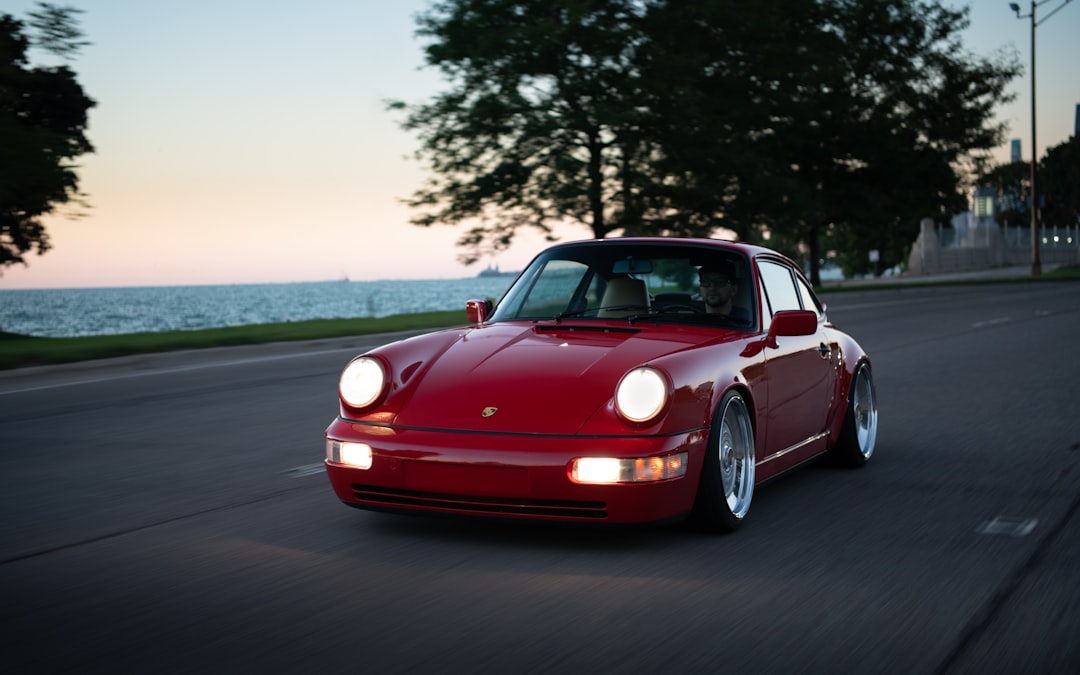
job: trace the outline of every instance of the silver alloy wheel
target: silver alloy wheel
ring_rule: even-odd
[[[742,519],[748,512],[754,488],[755,466],[755,454],[752,428],[746,406],[741,396],[736,395],[730,398],[723,412],[720,432],[718,436],[717,448],[723,493],[731,514],[738,519]]]
[[[865,459],[869,459],[874,451],[878,425],[878,411],[875,390],[869,368],[864,365],[857,370],[853,385],[851,399],[854,418],[855,434],[858,450]]]

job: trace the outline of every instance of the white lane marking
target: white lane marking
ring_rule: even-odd
[[[833,305],[828,302],[827,295],[823,300],[826,306],[826,313],[830,314],[836,311],[861,310],[864,309],[877,309],[884,307],[898,305],[920,304],[933,301],[939,299],[934,297],[912,298],[906,298],[895,300],[888,300],[884,301],[845,305]]]
[[[1021,537],[1026,536],[1034,530],[1038,523],[1038,519],[1034,518],[1025,518],[1001,516],[997,516],[989,521],[985,521],[976,528],[977,533],[991,535],[1008,535],[1016,537]]]
[[[988,326],[998,325],[1012,322],[1013,321],[1012,317],[999,317],[991,319],[983,321],[975,322],[971,324],[973,328],[980,328]]]
[[[286,476],[290,478],[300,478],[318,474],[324,472],[325,468],[322,463],[312,464],[304,465],[282,472]]]

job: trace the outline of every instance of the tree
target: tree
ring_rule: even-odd
[[[1003,88],[1020,71],[1015,57],[984,59],[964,52],[958,37],[967,25],[967,10],[951,10],[932,0],[765,0],[761,2],[644,0],[445,0],[421,18],[420,34],[430,39],[426,60],[444,71],[453,87],[432,102],[411,108],[403,127],[420,133],[419,157],[429,162],[434,176],[410,203],[429,210],[412,222],[423,225],[488,219],[461,238],[469,259],[507,246],[518,226],[534,226],[548,233],[550,221],[586,223],[598,238],[612,233],[708,235],[723,227],[750,241],[788,242],[808,249],[814,283],[823,243],[854,250],[853,261],[876,248],[882,268],[901,260],[923,217],[959,210],[964,202],[963,177],[972,157],[999,144],[1004,127],[989,124],[994,105],[1006,99]]]
[[[38,2],[38,10],[29,13],[31,27],[36,31],[35,45],[66,60],[71,60],[84,47],[93,44],[83,39],[84,35],[77,23],[76,15],[84,12],[84,10],[68,7],[61,7],[43,2]]]
[[[1041,223],[1047,226],[1080,226],[1080,137],[1074,136],[1069,140],[1049,149],[1038,167],[1040,193]],[[1029,226],[1031,219],[1030,163],[1018,161],[995,166],[979,175],[978,185],[994,189],[997,199],[995,215],[998,224],[1004,226]]]
[[[906,259],[906,249],[916,238],[919,220],[926,215],[944,217],[966,206],[963,177],[974,153],[986,152],[1000,143],[1004,127],[989,123],[994,106],[1005,98],[1003,89],[1019,70],[1008,58],[982,59],[962,51],[959,36],[968,23],[967,11],[948,10],[939,3],[902,0],[839,0],[815,3],[814,12],[796,12],[805,2],[789,2],[784,14],[795,17],[794,51],[777,50],[790,70],[776,69],[785,79],[776,81],[778,106],[768,110],[772,124],[769,134],[758,134],[754,143],[769,160],[769,172],[746,177],[746,190],[773,193],[775,207],[758,217],[762,232],[785,232],[785,238],[805,244],[813,284],[820,283],[818,265],[825,247],[837,249],[847,272],[880,271]],[[872,266],[870,250],[879,254]]]
[[[1073,226],[1080,225],[1080,136],[1074,135],[1070,140],[1048,149],[1047,154],[1040,163],[1038,183],[1042,197],[1042,224],[1050,226]]]
[[[751,3],[711,0],[696,3],[660,2],[651,5],[644,25],[647,34],[636,62],[641,74],[642,103],[649,108],[647,128],[658,149],[649,159],[654,169],[654,180],[640,188],[651,209],[650,233],[709,234],[721,227],[733,231],[740,239],[755,240],[779,205],[777,199],[789,164],[776,140],[777,125],[797,112],[802,69],[813,70],[810,60],[823,53],[814,30],[805,30],[820,22],[819,9],[815,3],[782,1]],[[792,63],[802,59],[801,68],[792,68]]]
[[[639,114],[632,102],[635,85],[630,60],[639,35],[640,7],[631,0],[551,2],[547,0],[455,0],[439,3],[419,19],[419,34],[432,41],[425,51],[428,64],[440,68],[454,86],[430,102],[410,108],[401,102],[390,103],[393,109],[409,111],[402,127],[420,133],[421,147],[417,156],[430,162],[433,177],[410,201],[411,206],[432,209],[412,220],[416,225],[475,223],[459,241],[465,263],[508,247],[518,227],[533,227],[550,236],[550,223],[568,221],[584,224],[600,239],[634,218],[630,194],[637,157],[648,151],[637,133]]]
[[[59,206],[79,199],[78,178],[73,159],[94,150],[85,135],[88,111],[95,103],[85,95],[73,72],[67,66],[29,68],[27,54],[31,41],[24,31],[24,24],[9,15],[0,15],[0,177],[0,273],[7,266],[18,263],[26,264],[24,254],[33,251],[40,255],[50,249],[50,241],[41,219]],[[36,33],[35,44],[66,59],[84,45],[74,19],[75,10],[39,3],[40,11],[31,15]]]

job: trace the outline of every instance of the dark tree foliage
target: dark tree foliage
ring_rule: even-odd
[[[959,211],[965,207],[962,176],[969,153],[989,150],[1000,142],[1004,128],[987,124],[995,104],[1004,99],[1004,87],[1018,71],[1015,62],[982,60],[961,51],[958,34],[967,26],[966,11],[949,10],[935,3],[900,0],[819,1],[777,0],[751,4],[715,0],[691,5],[673,2],[657,10],[677,19],[658,58],[682,47],[693,63],[693,54],[708,54],[712,60],[687,69],[694,104],[689,110],[702,112],[702,123],[683,127],[689,132],[678,143],[688,149],[697,137],[699,163],[677,158],[704,186],[724,186],[718,210],[724,225],[750,241],[766,241],[798,258],[802,248],[811,263],[811,276],[815,284],[823,246],[840,251],[848,273],[878,271],[904,260],[922,217]],[[870,250],[878,251],[876,269],[871,269]],[[672,110],[682,99],[671,95]],[[686,40],[688,33],[703,38]]]
[[[1070,140],[1049,149],[1045,157],[1039,164],[1037,182],[1042,204],[1041,222],[1045,226],[1080,226],[1080,136],[1074,135]]]
[[[1005,100],[1004,87],[1020,70],[1014,58],[984,59],[965,52],[958,37],[968,23],[967,10],[952,10],[930,0],[697,0],[443,0],[420,18],[420,34],[429,40],[426,62],[443,70],[451,88],[430,102],[414,106],[393,105],[408,112],[404,127],[420,134],[419,157],[429,162],[434,177],[410,202],[426,210],[412,222],[422,225],[468,223],[472,227],[460,241],[468,260],[506,247],[519,227],[549,228],[552,222],[580,222],[598,238],[615,233],[710,236],[724,227],[747,241],[766,241],[796,256],[803,248],[815,264],[824,246],[843,247],[853,271],[865,271],[869,250],[879,251],[879,268],[901,262],[922,218],[963,209],[963,176],[972,157],[999,144],[1004,129],[990,124],[993,105]]]
[[[455,86],[428,103],[410,108],[403,127],[418,132],[423,145],[420,154],[428,160],[434,172],[429,185],[417,192],[410,204],[430,210],[412,221],[419,225],[468,223],[471,227],[458,243],[466,250],[461,259],[471,263],[484,253],[505,249],[519,227],[534,227],[549,235],[552,222],[568,221],[585,224],[600,239],[619,227],[626,211],[625,192],[639,182],[632,173],[648,167],[638,129],[640,113],[633,104],[634,78],[629,63],[641,32],[639,6],[629,1],[460,0],[437,3],[420,21],[420,34],[430,40],[426,62],[439,68]]]
[[[813,261],[818,257],[813,243],[821,233],[831,247],[841,252],[845,273],[879,272],[905,260],[923,217],[935,217],[942,221],[967,208],[966,191],[975,156],[1001,144],[1006,127],[990,123],[995,105],[1010,99],[1004,88],[1021,70],[1015,58],[982,59],[964,51],[959,36],[969,26],[968,11],[947,9],[936,2],[842,0],[836,3],[835,32],[842,41],[846,74],[842,81],[848,103],[836,129],[845,141],[842,153],[834,153],[835,163],[845,169],[819,195],[830,203],[842,205],[817,222],[805,223]],[[871,264],[868,252],[877,251],[879,260]],[[855,133],[843,134],[845,126]]]
[[[76,15],[84,12],[84,10],[68,7],[61,7],[43,2],[37,2],[39,10],[30,12],[30,26],[35,32],[35,45],[66,60],[70,60],[84,47],[93,44],[83,39],[84,35],[77,24]]]
[[[695,3],[661,2],[653,4],[647,17],[648,37],[638,57],[644,95],[642,102],[649,110],[647,129],[661,151],[651,157],[656,180],[639,188],[654,217],[647,229],[650,234],[710,235],[718,228],[726,228],[745,240],[755,240],[786,197],[781,192],[791,165],[776,142],[788,120],[799,115],[801,76],[800,71],[791,68],[790,57],[796,54],[815,59],[817,54],[827,55],[814,32],[804,30],[821,20],[817,5],[806,2],[769,2],[749,3],[706,1]],[[816,68],[808,59],[803,65],[808,69]]]
[[[0,273],[7,266],[25,262],[24,254],[34,251],[40,255],[50,248],[49,238],[40,218],[80,196],[74,159],[94,150],[85,135],[88,111],[95,103],[84,93],[73,72],[68,67],[36,68],[29,66],[27,57],[30,41],[21,22],[8,15],[0,15]],[[72,18],[73,11],[42,4],[41,16],[34,17],[38,29],[51,27],[51,33],[43,34],[38,44],[67,59],[83,44]]]
[[[1039,162],[1037,180],[1042,226],[1080,226],[1080,137],[1073,136],[1070,140],[1048,149],[1046,156]],[[1030,162],[1014,162],[994,167],[979,176],[978,184],[995,189],[997,203],[995,218],[1000,226],[1029,226],[1031,221],[1031,201]]]

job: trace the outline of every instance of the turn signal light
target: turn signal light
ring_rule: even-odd
[[[674,479],[685,475],[688,453],[682,452],[669,455],[638,458],[583,457],[574,459],[571,463],[570,472],[571,480],[578,483],[601,484],[651,482]]]

